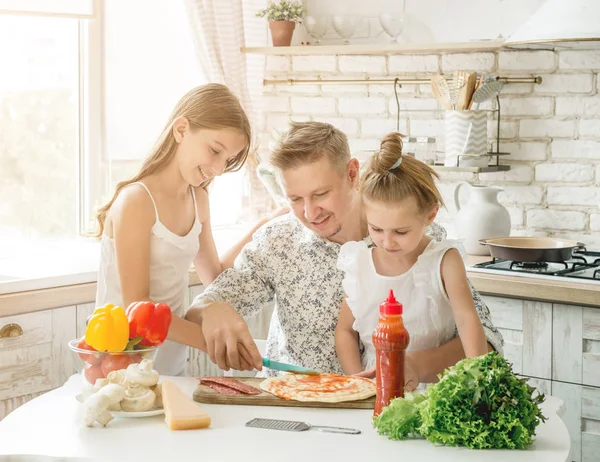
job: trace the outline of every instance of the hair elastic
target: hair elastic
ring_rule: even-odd
[[[402,158],[402,154],[395,163],[391,166],[389,170],[393,170],[397,168],[401,165],[403,159]]]

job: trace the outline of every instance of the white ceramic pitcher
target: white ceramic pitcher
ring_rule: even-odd
[[[475,255],[490,255],[489,247],[479,244],[478,240],[495,237],[505,237],[510,235],[511,225],[510,216],[506,208],[498,202],[497,197],[502,188],[493,186],[477,185],[462,182],[457,185],[454,194],[454,200],[458,212],[455,219],[455,227],[459,239],[463,240],[463,245],[468,254]],[[469,199],[466,205],[461,206],[459,199],[460,188],[465,185],[469,186]]]

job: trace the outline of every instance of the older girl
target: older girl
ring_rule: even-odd
[[[248,156],[251,134],[249,121],[238,100],[225,85],[209,84],[191,89],[176,105],[154,147],[144,161],[139,172],[129,179],[118,184],[111,200],[99,210],[97,217],[99,225],[98,235],[101,239],[101,253],[96,300],[96,307],[109,303],[126,307],[132,302],[144,300],[167,303],[174,314],[167,341],[159,348],[154,368],[164,375],[180,375],[184,373],[187,359],[185,343],[205,349],[204,341],[200,327],[182,319],[185,309],[185,295],[188,285],[188,273],[192,261],[203,284],[209,284],[225,269],[231,267],[235,258],[252,233],[220,259],[217,253],[211,230],[207,188],[215,176],[240,169]]]

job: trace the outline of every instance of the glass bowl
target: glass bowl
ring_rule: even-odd
[[[130,351],[112,352],[100,352],[82,348],[77,345],[83,339],[75,339],[68,342],[69,348],[76,357],[77,369],[80,370],[85,381],[93,385],[97,379],[106,377],[110,371],[117,370],[126,369],[130,364],[139,363],[144,359],[154,361],[159,347],[146,347],[143,349],[135,349]]]

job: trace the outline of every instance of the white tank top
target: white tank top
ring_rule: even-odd
[[[348,242],[341,247],[337,267],[345,273],[342,284],[347,296],[347,303],[355,318],[353,328],[358,334],[365,347],[365,351],[362,357],[362,364],[365,369],[375,367],[375,349],[372,342],[372,334],[378,322],[379,306],[387,297],[390,289],[393,289],[396,299],[403,304],[403,320],[410,337],[410,341],[407,351],[417,351],[440,346],[452,339],[455,333],[455,323],[452,309],[441,278],[441,262],[444,255],[451,247],[461,250],[459,243],[448,240],[439,242],[432,240],[411,268],[405,273],[398,276],[384,276],[377,273],[372,257],[372,249],[364,242]]]
[[[191,230],[183,237],[172,232],[161,223],[155,202],[147,186],[140,182],[136,182],[145,189],[153,202],[156,218],[152,230],[150,245],[150,300],[156,303],[168,303],[174,315],[182,316],[185,311],[185,303],[189,280],[188,271],[199,249],[199,235],[203,227],[198,219],[195,195],[191,189],[195,212],[195,219]],[[101,241],[101,250],[95,306],[102,306],[108,303],[123,306],[122,295],[113,239],[103,233]],[[188,347],[174,342],[167,341],[159,347],[153,368],[163,375],[185,375]]]

